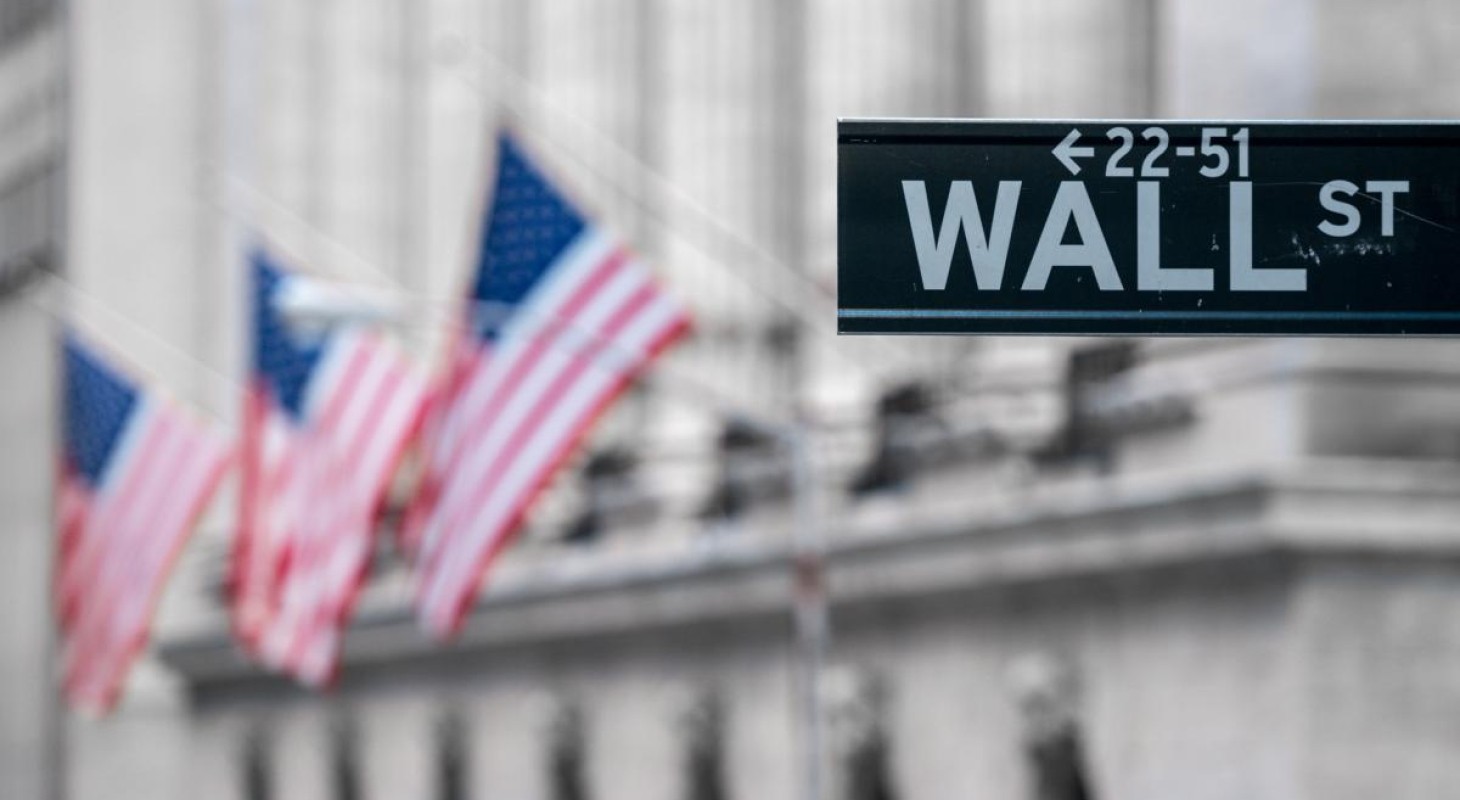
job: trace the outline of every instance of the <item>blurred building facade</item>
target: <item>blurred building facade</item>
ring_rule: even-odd
[[[52,4],[0,2],[0,364],[23,380],[1,392],[0,557],[7,611],[0,619],[0,798],[41,796],[53,783],[75,798],[799,798],[801,749],[792,625],[792,523],[785,454],[734,418],[814,420],[833,640],[825,693],[829,797],[1055,797],[1081,786],[1098,798],[1435,798],[1460,781],[1460,493],[1460,349],[1444,341],[835,339],[835,117],[1453,117],[1460,113],[1460,14],[1449,2],[1333,0],[751,0],[746,2],[429,0],[68,3],[66,36]],[[138,667],[122,709],[107,721],[72,720],[53,738],[45,618],[51,405],[50,311],[63,310],[153,378],[228,424],[236,420],[242,371],[242,248],[259,238],[305,269],[398,293],[412,311],[397,333],[425,359],[435,356],[468,267],[496,125],[511,125],[587,207],[632,238],[697,313],[695,337],[668,358],[673,372],[625,400],[506,557],[458,643],[443,649],[415,631],[399,566],[382,552],[334,693],[313,696],[250,667],[232,650],[217,593],[229,498],[204,525],[163,602],[155,654]]]
[[[54,758],[59,719],[52,698],[50,628],[46,613],[49,556],[49,465],[52,461],[53,329],[46,313],[26,298],[40,278],[59,262],[62,238],[61,186],[64,181],[64,46],[54,2],[25,0],[0,4],[0,372],[7,376],[0,394],[0,609],[0,763],[0,797],[41,797],[51,790],[60,769]]]

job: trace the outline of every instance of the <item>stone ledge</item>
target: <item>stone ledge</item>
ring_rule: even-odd
[[[1169,569],[1238,558],[1278,558],[1297,553],[1387,554],[1398,557],[1460,557],[1460,465],[1334,460],[1306,462],[1281,470],[1180,483],[1070,487],[1069,491],[1032,494],[1021,508],[939,508],[941,520],[895,525],[856,525],[854,520],[833,521],[825,551],[832,606],[1096,575]],[[711,549],[661,554],[652,559],[593,570],[587,560],[570,570],[543,568],[500,575],[478,605],[457,642],[443,647],[427,639],[405,606],[363,608],[347,640],[346,663],[366,667],[513,646],[675,628],[717,621],[790,619],[792,554],[788,537],[748,536]],[[211,631],[163,642],[160,657],[196,688],[264,678],[234,650],[225,631]]]
[[[1280,340],[1249,340],[1222,346],[1207,346],[1203,340],[1152,340],[1169,344],[1152,349],[1151,357],[1094,392],[1093,403],[1103,412],[1114,413],[1129,407],[1157,403],[1172,397],[1193,398],[1255,386],[1294,380],[1309,381],[1333,380],[1401,385],[1419,383],[1447,386],[1460,385],[1460,363],[1453,343],[1442,340],[1410,340],[1398,348],[1392,340],[1375,339],[1345,340],[1338,347],[1330,340],[1311,338]]]

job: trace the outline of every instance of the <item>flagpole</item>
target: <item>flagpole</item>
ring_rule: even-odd
[[[53,372],[51,382],[51,401],[47,405],[51,415],[52,491],[47,513],[48,533],[46,592],[46,647],[44,668],[50,702],[44,751],[46,796],[50,800],[66,800],[69,796],[68,776],[69,752],[68,717],[64,693],[62,641],[52,582],[58,573],[59,548],[56,543],[59,526],[55,483],[58,479],[59,454],[64,436],[64,417],[60,410],[64,405],[63,327],[57,314],[43,314],[52,339]],[[54,7],[54,112],[55,151],[53,173],[54,188],[50,208],[52,275],[64,275],[69,261],[69,215],[72,135],[70,110],[74,68],[72,6],[71,0],[57,0]],[[39,291],[50,292],[52,286],[46,285]],[[65,300],[55,303],[64,308]]]
[[[819,502],[809,427],[802,421],[790,428],[784,437],[791,451],[795,519],[793,537],[793,606],[797,651],[799,701],[803,755],[802,789],[805,800],[824,800],[824,768],[826,757],[821,682],[829,633],[824,567],[824,548],[820,527]]]
[[[793,540],[793,602],[800,676],[803,749],[803,797],[807,800],[826,800],[825,772],[827,757],[822,681],[829,636],[824,550],[821,526],[819,486],[804,375],[808,363],[806,333],[818,330],[803,314],[790,356],[789,390],[797,413],[787,437],[791,455],[795,513]],[[806,232],[798,217],[808,200],[802,165],[806,155],[808,72],[806,58],[808,8],[805,0],[777,3],[774,20],[775,37],[771,52],[786,80],[776,82],[772,100],[778,119],[774,161],[783,168],[777,217],[783,221],[780,236],[785,269],[810,288],[816,283],[807,271]]]
[[[60,410],[64,405],[64,387],[63,326],[59,314],[43,313],[44,323],[49,329],[53,369],[50,388],[51,464],[51,493],[46,519],[47,549],[45,581],[47,600],[44,604],[45,654],[43,667],[49,703],[44,735],[44,750],[45,796],[51,800],[65,800],[69,796],[67,777],[69,754],[68,715],[64,692],[63,659],[63,640],[59,626],[58,608],[54,605],[56,577],[59,571],[59,548],[58,543],[59,517],[56,502],[59,456],[62,447],[64,419]],[[42,292],[51,291],[48,285],[41,288]]]

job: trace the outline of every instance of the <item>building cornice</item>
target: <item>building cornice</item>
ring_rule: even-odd
[[[1127,484],[1115,479],[1027,493],[1009,502],[991,504],[950,498],[889,504],[894,514],[853,512],[833,521],[826,537],[825,572],[833,610],[866,603],[1104,575],[1172,570],[1233,560],[1362,554],[1424,559],[1460,557],[1460,466],[1397,461],[1312,460],[1282,467],[1223,476],[1197,476]],[[399,592],[394,598],[373,598],[358,614],[346,642],[346,670],[541,644],[724,622],[789,619],[793,588],[790,537],[748,530],[706,545],[637,558],[598,558],[592,553],[501,571],[449,648],[429,640],[420,630]],[[196,689],[219,688],[264,677],[236,651],[224,628],[171,638],[160,646],[162,659]]]

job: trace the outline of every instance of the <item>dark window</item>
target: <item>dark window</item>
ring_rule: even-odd
[[[358,733],[354,722],[348,718],[341,718],[334,723],[331,739],[331,769],[333,788],[333,797],[337,800],[358,800],[362,797],[358,751]]]
[[[707,693],[695,701],[686,716],[685,725],[686,754],[685,759],[685,800],[727,800],[724,761],[724,708],[717,694]]]
[[[938,424],[933,412],[934,401],[931,391],[921,384],[905,384],[893,388],[882,395],[878,400],[874,450],[871,459],[857,474],[849,488],[856,497],[906,487],[915,476],[921,443]]]
[[[41,22],[49,17],[57,5],[56,0],[0,0],[0,47],[8,46],[15,39],[30,32]]]
[[[549,779],[552,800],[590,800],[586,778],[586,746],[583,713],[575,703],[565,703],[558,711],[551,728],[548,763]]]
[[[468,796],[468,787],[466,733],[461,717],[453,713],[446,713],[438,723],[436,749],[437,797],[441,800],[465,800]]]
[[[862,676],[855,684],[855,691],[840,710],[845,747],[842,753],[841,774],[842,800],[897,800],[891,773],[890,746],[885,722],[886,694],[884,683],[876,676]]]
[[[1078,724],[1072,722],[1048,732],[1043,737],[1031,739],[1025,746],[1032,775],[1035,800],[1094,800],[1086,773]]]
[[[583,503],[576,518],[570,523],[562,538],[566,543],[583,544],[596,541],[608,526],[610,520],[618,515],[628,503],[643,493],[636,487],[637,456],[629,450],[621,447],[608,447],[594,452],[588,459],[580,474],[583,492]]]
[[[50,165],[43,165],[0,188],[0,297],[26,284],[41,271],[51,269],[55,254],[53,244],[56,228],[54,224],[56,172]]]
[[[1086,767],[1081,723],[1078,711],[1079,683],[1071,665],[1042,655],[1024,657],[1016,662],[1011,673],[1024,728],[1023,745],[1029,776],[1030,797],[1034,800],[1093,800],[1095,794]]]
[[[271,757],[266,736],[263,731],[256,729],[248,734],[244,742],[242,760],[243,795],[246,800],[273,800],[274,796],[272,783],[273,773]]]
[[[889,768],[889,747],[884,729],[879,725],[869,732],[867,738],[860,742],[849,752],[845,766],[846,772],[847,800],[896,800]]]
[[[756,505],[767,500],[786,496],[790,487],[786,460],[775,439],[763,429],[744,420],[732,419],[724,424],[718,442],[718,473],[716,483],[700,512],[701,518],[710,521],[727,521],[742,517]]]
[[[831,673],[826,687],[831,699],[827,709],[835,755],[834,796],[838,800],[895,800],[898,796],[892,770],[891,747],[886,721],[889,697],[887,684],[880,676],[858,669],[843,668]]]
[[[1099,416],[1091,411],[1090,394],[1104,384],[1126,372],[1136,365],[1138,356],[1135,343],[1124,340],[1114,340],[1076,349],[1070,353],[1066,369],[1064,393],[1065,418],[1061,433],[1041,455],[1043,460],[1055,461],[1076,459],[1090,461],[1101,467],[1111,467],[1113,457],[1112,438]]]

